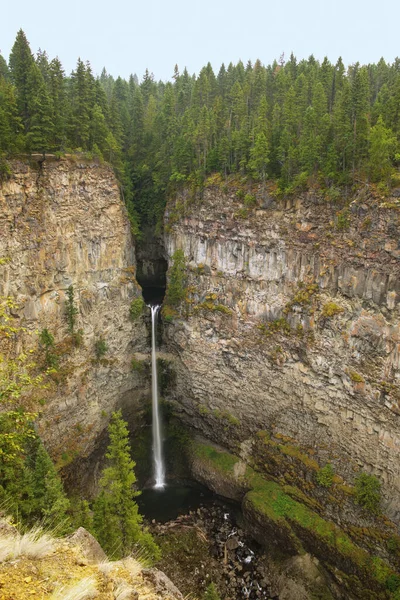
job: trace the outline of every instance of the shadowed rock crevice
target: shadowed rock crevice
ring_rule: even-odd
[[[137,280],[142,288],[143,297],[146,303],[155,304],[162,303],[165,294],[166,284],[166,274],[168,267],[168,263],[165,257],[165,251],[163,242],[161,238],[157,237],[152,229],[145,229],[142,240],[136,244],[137,268]]]

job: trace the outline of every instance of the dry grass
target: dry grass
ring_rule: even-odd
[[[108,576],[119,562],[113,562],[106,560],[97,564],[97,569],[104,575]]]
[[[120,583],[114,592],[114,599],[117,600],[131,600],[135,591],[135,589],[131,586],[124,582]]]
[[[41,558],[51,553],[54,548],[54,539],[47,533],[38,527],[33,529],[27,533],[23,534],[18,533],[15,535],[6,535],[0,538],[0,562],[17,558],[21,556],[25,556],[29,558]]]
[[[50,600],[87,600],[98,597],[98,594],[95,577],[86,577],[75,584],[70,586],[61,586],[54,591],[50,597]]]
[[[57,539],[40,528],[36,528],[22,535],[15,529],[5,527],[0,532],[0,600],[29,600],[33,597],[42,600],[88,600],[94,598],[98,600],[129,600],[138,594],[139,600],[157,600],[161,597],[151,582],[145,580],[141,572],[146,562],[146,556],[141,552],[116,562],[106,560],[96,564],[90,563],[82,553],[82,548],[70,542],[68,538]]]
[[[139,576],[142,570],[142,565],[136,558],[128,557],[124,559],[123,559],[122,563],[125,568],[133,578],[135,578]]]

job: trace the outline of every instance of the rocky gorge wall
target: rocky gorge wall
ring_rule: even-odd
[[[246,460],[254,453],[255,434],[265,432],[275,450],[302,460],[305,481],[313,478],[312,471],[330,462],[343,483],[352,483],[360,469],[377,476],[383,485],[384,511],[396,521],[400,521],[400,371],[400,338],[399,315],[400,288],[399,201],[395,198],[383,198],[371,187],[359,188],[350,204],[328,202],[320,193],[302,193],[293,198],[277,199],[266,187],[254,189],[246,196],[237,186],[211,180],[199,200],[184,192],[167,206],[165,244],[171,265],[177,249],[183,249],[187,267],[187,296],[179,315],[168,315],[164,333],[166,349],[175,355],[176,385],[170,397],[178,417],[211,441],[233,450]],[[265,467],[284,480],[286,474],[275,465]]]
[[[0,296],[10,296],[18,303],[13,313],[16,322],[31,334],[19,338],[19,347],[33,348],[35,359],[39,364],[42,358],[37,334],[46,327],[55,339],[54,351],[60,365],[47,381],[47,389],[41,390],[41,403],[33,408],[40,411],[38,426],[47,447],[60,466],[66,466],[78,456],[82,459],[91,455],[102,436],[112,411],[122,407],[126,418],[136,419],[140,401],[146,391],[131,366],[133,353],[147,348],[147,332],[141,319],[134,322],[128,318],[131,300],[142,295],[135,278],[135,255],[128,217],[122,202],[116,179],[110,167],[80,158],[38,158],[29,160],[14,161],[11,165],[12,176],[0,185],[0,258]],[[66,290],[72,284],[75,293],[76,331],[81,330],[81,344],[68,331],[65,309]],[[103,339],[108,348],[102,357],[96,357],[96,343]],[[92,477],[93,473],[85,473],[85,462],[81,460],[82,476]]]

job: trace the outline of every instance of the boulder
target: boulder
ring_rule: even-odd
[[[89,562],[96,563],[101,562],[107,560],[107,557],[104,551],[98,542],[87,530],[82,527],[80,527],[68,538],[69,542],[80,547],[81,551],[83,555]]]

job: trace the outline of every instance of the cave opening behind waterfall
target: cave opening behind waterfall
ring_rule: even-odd
[[[136,278],[141,287],[144,300],[146,304],[155,305],[161,305],[164,299],[166,288],[166,275],[168,267],[168,263],[165,257],[165,251],[162,239],[156,236],[153,229],[149,228],[144,230],[141,241],[136,244],[137,271]]]

